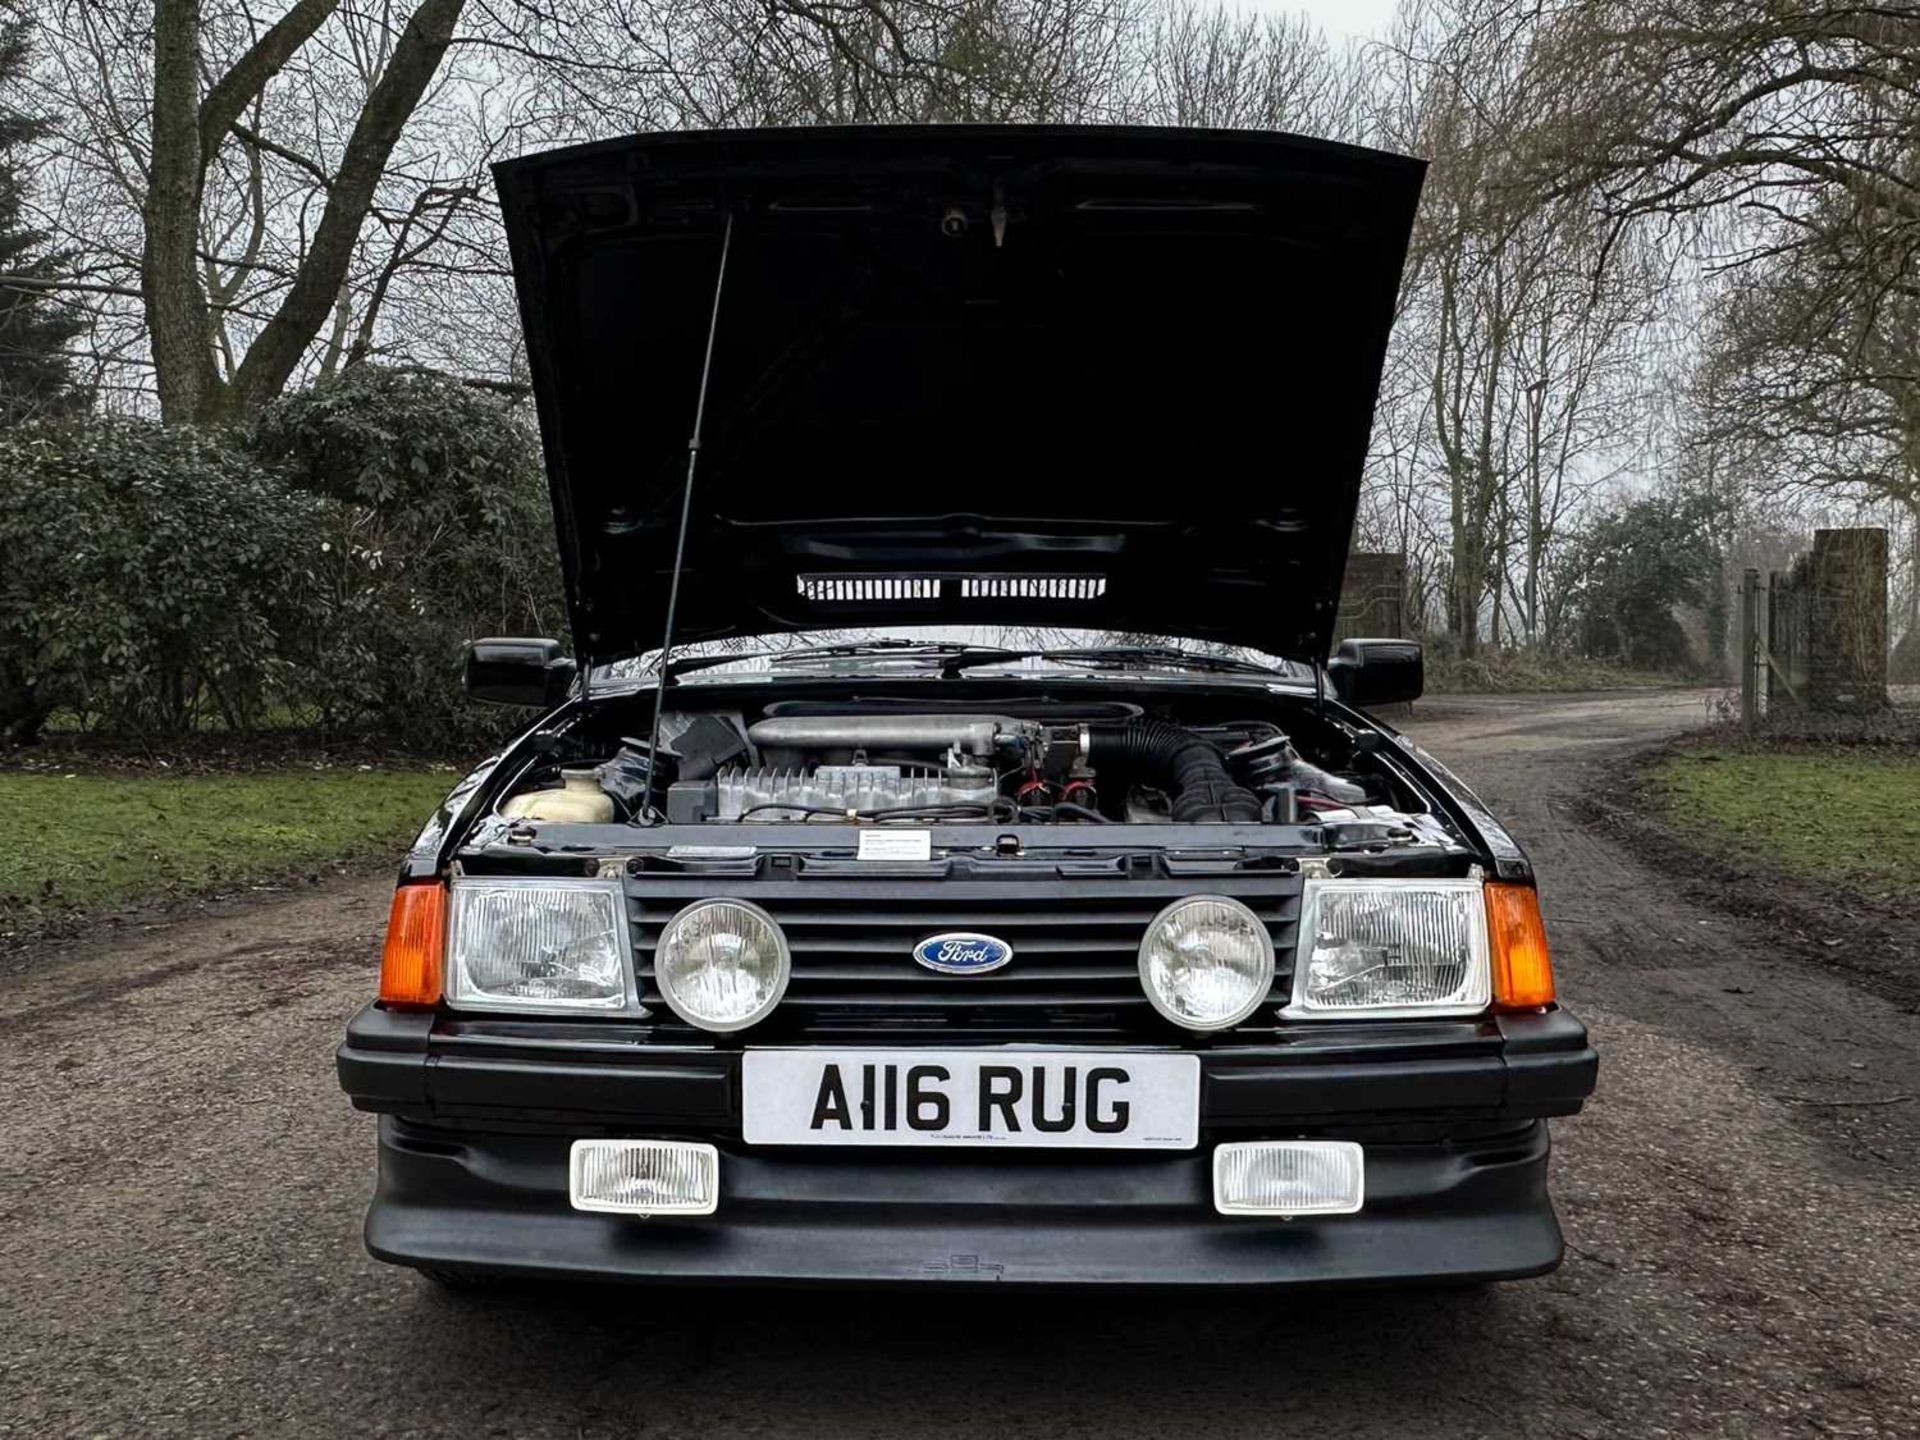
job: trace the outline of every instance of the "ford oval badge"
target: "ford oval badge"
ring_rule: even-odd
[[[916,962],[925,968],[946,974],[965,975],[984,973],[999,969],[1011,961],[1013,950],[1009,944],[993,936],[968,932],[953,932],[933,936],[919,943],[912,952]]]

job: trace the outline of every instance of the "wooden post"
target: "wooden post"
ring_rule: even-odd
[[[1740,596],[1740,628],[1739,651],[1741,670],[1741,716],[1743,728],[1751,731],[1757,723],[1759,707],[1758,689],[1760,680],[1757,663],[1760,639],[1758,632],[1759,571],[1755,568],[1746,568],[1743,574]]]

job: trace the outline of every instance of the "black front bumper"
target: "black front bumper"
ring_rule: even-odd
[[[1553,1268],[1562,1239],[1546,1193],[1547,1116],[1574,1113],[1593,1088],[1597,1063],[1582,1026],[1561,1012],[1480,1020],[1299,1027],[1277,1043],[1203,1050],[1202,1146],[1188,1154],[1081,1152],[789,1151],[747,1147],[739,1139],[738,1050],[643,1044],[618,1025],[452,1019],[365,1009],[355,1018],[337,1060],[342,1084],[360,1108],[381,1112],[379,1185],[367,1221],[367,1245],[378,1258],[427,1268],[541,1276],[770,1283],[993,1281],[1060,1284],[1271,1285],[1514,1278]],[[1215,1141],[1301,1136],[1356,1139],[1366,1147],[1367,1200],[1360,1214],[1309,1220],[1222,1217],[1212,1209],[1211,1158]],[[721,1149],[721,1204],[713,1217],[643,1220],[573,1211],[568,1203],[566,1161],[572,1139],[603,1135],[710,1140]]]

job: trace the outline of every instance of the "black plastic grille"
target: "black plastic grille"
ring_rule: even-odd
[[[628,881],[639,992],[662,1031],[700,1035],[668,1012],[654,983],[654,949],[663,926],[685,905],[707,898],[747,899],[767,910],[783,928],[792,951],[792,981],[778,1012],[741,1039],[755,1043],[798,1038],[1040,1040],[1128,1039],[1161,1042],[1191,1036],[1155,1013],[1139,984],[1137,947],[1154,915],[1176,900],[1199,894],[1232,895],[1264,921],[1275,945],[1278,972],[1273,999],[1223,1039],[1271,1029],[1289,984],[1301,882],[1297,875],[1272,873],[1191,878],[843,880],[644,876]],[[911,958],[918,942],[945,931],[982,931],[1010,944],[1014,957],[1003,969],[958,977],[927,970]]]

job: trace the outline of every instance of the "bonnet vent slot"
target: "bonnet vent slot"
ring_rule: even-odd
[[[1098,599],[1106,593],[1106,577],[1098,575],[977,575],[962,577],[961,593],[964,598],[1007,598]]]
[[[797,576],[799,594],[809,601],[838,602],[866,602],[880,600],[923,600],[941,598],[943,581],[938,577],[921,575],[832,575],[815,574]]]

